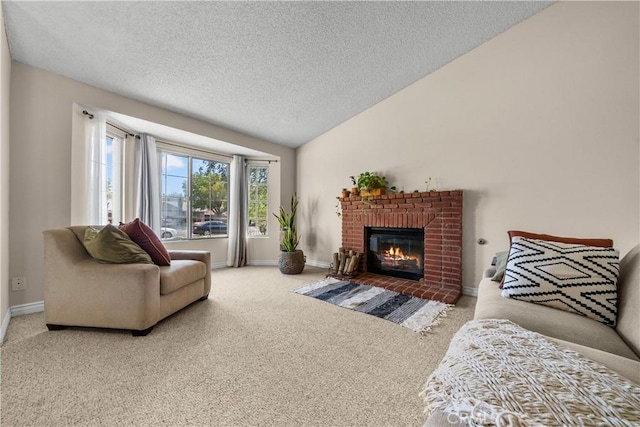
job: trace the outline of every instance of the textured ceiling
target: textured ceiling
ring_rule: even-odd
[[[331,129],[544,8],[552,2],[479,2],[274,2],[62,1],[3,1],[6,28],[12,59],[129,97],[280,144],[296,147]]]

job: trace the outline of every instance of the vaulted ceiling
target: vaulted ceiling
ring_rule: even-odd
[[[525,1],[320,2],[100,1],[6,1],[2,3],[11,54],[14,60],[134,99],[280,144],[296,148],[363,111],[548,6],[553,2]]]

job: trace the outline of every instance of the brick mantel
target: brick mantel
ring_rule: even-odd
[[[353,196],[340,199],[342,210],[342,247],[346,249],[366,253],[365,227],[423,228],[425,253],[424,260],[424,281],[422,285],[434,291],[434,288],[441,288],[443,292],[453,292],[461,293],[462,283],[462,206],[463,196],[461,190],[402,193],[365,197]],[[367,272],[366,255],[360,264],[360,271]]]

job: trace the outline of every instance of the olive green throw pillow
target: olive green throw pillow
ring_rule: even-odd
[[[127,234],[112,225],[108,224],[99,231],[89,226],[85,231],[83,243],[88,253],[96,260],[103,263],[123,264],[126,263],[137,263],[154,264],[149,254],[129,238]]]
[[[503,251],[496,253],[496,266],[495,264],[496,271],[491,279],[492,281],[501,282],[504,276],[505,271],[508,257],[510,251]]]

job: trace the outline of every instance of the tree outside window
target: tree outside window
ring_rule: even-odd
[[[229,164],[205,159],[192,158],[191,191],[191,201],[192,205],[191,216],[194,224],[193,231],[193,237],[227,234],[228,214],[228,184]]]
[[[249,193],[248,222],[249,227],[247,232],[249,236],[266,236],[268,231],[267,225],[268,223],[268,166],[258,166],[250,165],[248,168]]]
[[[228,211],[228,186],[229,164],[217,161],[161,151],[162,206],[161,211],[162,230],[161,237],[165,239],[181,239],[209,237],[214,235],[221,236],[227,235]]]

